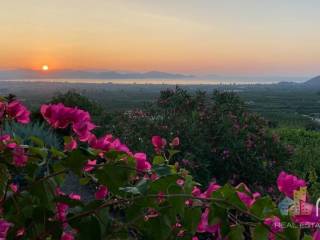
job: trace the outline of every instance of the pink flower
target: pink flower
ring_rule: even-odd
[[[17,167],[23,167],[27,164],[28,158],[25,154],[25,152],[24,148],[23,148],[19,146],[17,146],[17,147],[13,149],[13,164]]]
[[[159,177],[156,172],[152,172],[151,176],[150,177],[151,180],[154,181],[158,180],[159,178]]]
[[[85,111],[75,108],[66,107],[60,103],[58,104],[42,105],[40,110],[43,117],[52,127],[57,128],[65,128],[71,125],[73,130],[78,136],[80,141],[87,141],[91,138],[92,134],[91,132],[96,126],[91,122],[91,118],[89,113]]]
[[[9,103],[7,108],[7,112],[10,117],[20,123],[25,124],[26,124],[30,122],[30,111],[28,111],[26,107],[19,102],[19,101],[16,100]]]
[[[26,231],[27,230],[23,227],[19,229],[18,229],[16,233],[16,237],[20,237],[25,235]]]
[[[0,238],[1,240],[5,240],[7,237],[8,232],[11,226],[12,228],[13,224],[12,224],[7,221],[3,219],[0,219]]]
[[[64,143],[64,150],[67,151],[72,151],[76,149],[77,149],[77,147],[78,145],[76,140],[71,137],[71,139],[67,142]]]
[[[252,194],[250,190],[245,184],[241,183],[235,188],[239,191],[236,192],[241,201],[249,208],[255,203],[257,199],[261,197],[260,193],[256,192]]]
[[[81,200],[81,196],[77,194],[72,193],[68,195],[70,196],[69,197],[70,199],[80,201]]]
[[[108,151],[110,148],[110,144],[111,144],[113,140],[113,136],[109,134],[97,139],[98,138],[94,135],[91,136],[88,142],[89,142],[90,147],[104,151]]]
[[[9,134],[5,134],[1,136],[0,137],[0,141],[4,142],[5,143],[11,141],[11,136]]]
[[[252,198],[252,197],[245,193],[241,192],[238,191],[237,194],[240,199],[247,207],[251,207],[254,203],[255,201],[256,200]]]
[[[179,237],[180,238],[185,236],[185,234],[186,230],[183,230],[183,229],[179,231],[177,235],[177,237]]]
[[[1,121],[5,114],[6,104],[2,102],[0,102],[0,121]]]
[[[60,187],[56,187],[55,191],[55,195],[58,196],[65,196],[66,194],[62,191]]]
[[[128,155],[132,155],[131,151],[129,149],[126,145],[121,143],[120,139],[116,139],[110,144],[110,148],[116,151],[121,152],[127,153]]]
[[[86,172],[90,172],[90,171],[94,170],[95,167],[97,163],[97,160],[88,160],[86,164],[85,165],[83,170]]]
[[[298,190],[301,186],[302,187],[306,186],[306,182],[304,180],[300,179],[299,180],[296,176],[287,174],[286,172],[282,171],[279,175],[277,181],[277,183],[279,191],[283,193],[287,196],[291,198],[293,197],[293,194],[294,190]]]
[[[12,183],[10,184],[10,188],[14,193],[18,192],[18,185],[14,183]]]
[[[165,139],[160,137],[161,136],[153,136],[152,139],[152,143],[154,147],[157,152],[162,150],[165,146],[166,145],[166,141]]]
[[[276,233],[284,231],[283,230],[283,225],[282,225],[280,220],[279,217],[275,216],[267,218],[264,220],[264,224],[270,227],[271,231],[268,236],[268,239],[271,240],[275,240],[276,238]]]
[[[212,193],[216,191],[221,188],[221,186],[213,182],[211,183],[210,183],[206,191],[202,193],[200,189],[196,186],[195,185],[192,191],[192,195],[195,197],[203,198],[206,199],[211,197]]]
[[[78,136],[80,141],[84,142],[89,140],[92,134],[91,132],[96,126],[92,123],[90,121],[84,122],[86,121],[80,121],[73,124],[73,130]]]
[[[165,201],[165,196],[164,192],[159,192],[157,198],[158,203],[160,204]]]
[[[320,230],[319,229],[315,231],[312,237],[313,237],[313,240],[320,240]]]
[[[155,209],[153,208],[149,208],[147,209],[147,213],[144,217],[144,220],[147,221],[149,221],[149,219],[156,218],[159,216],[159,212]]]
[[[206,191],[202,194],[201,195],[202,198],[211,198],[212,193],[216,191],[221,188],[221,186],[217,184],[212,182],[213,183],[210,183]]]
[[[224,150],[223,153],[223,158],[225,159],[230,157],[230,151],[228,150]]]
[[[133,155],[135,156],[134,157],[136,161],[136,167],[137,171],[143,171],[150,170],[151,168],[151,164],[147,161],[147,157],[145,153],[137,153]]]
[[[5,134],[5,135],[0,136],[0,142],[2,142],[7,148],[14,149],[17,145],[14,141],[9,134]]]
[[[64,223],[66,222],[67,218],[68,211],[69,207],[66,203],[58,202],[56,205],[56,219],[61,222]]]
[[[182,179],[178,179],[176,182],[178,186],[182,187],[184,185],[185,181]]]
[[[203,212],[201,216],[200,221],[197,228],[197,232],[202,233],[210,233],[217,234],[217,236],[220,236],[220,225],[218,224],[209,225],[208,220],[209,215],[210,211],[209,208],[206,208],[204,212]]]
[[[193,200],[192,199],[188,199],[186,200],[185,201],[185,205],[191,207],[193,204]]]
[[[108,188],[106,186],[100,185],[97,192],[95,193],[95,197],[97,200],[101,200],[105,199],[106,195],[107,197],[108,192]]]
[[[53,127],[56,128],[65,128],[70,124],[72,123],[73,119],[73,115],[75,111],[71,108],[65,107],[63,104],[59,103],[60,104],[47,105],[43,105],[41,106],[40,111],[45,120]]]
[[[178,147],[180,145],[180,141],[179,137],[175,137],[171,142],[170,145],[173,147]]]
[[[94,135],[93,134],[89,137],[88,142],[90,146],[91,147],[95,149],[100,150],[103,152],[106,152],[110,150],[115,150],[115,151],[127,153],[128,155],[132,156],[132,154],[130,150],[125,144],[121,143],[120,139],[113,139],[113,136],[109,134],[104,136],[100,138],[98,138]]]
[[[63,232],[62,237],[61,235],[61,240],[74,240],[74,235],[72,233],[68,232]]]
[[[200,197],[201,193],[202,195],[200,188],[199,188],[196,186],[194,186],[192,192],[192,196],[196,197]]]
[[[200,239],[196,236],[194,236],[193,235],[192,240],[198,240]]]

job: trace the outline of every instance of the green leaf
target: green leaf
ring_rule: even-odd
[[[269,197],[263,197],[258,199],[257,199],[253,206],[250,208],[250,212],[251,212],[257,216],[263,218],[264,218],[267,216],[271,215],[271,213],[277,211],[275,204],[273,203],[271,198]]]
[[[121,162],[110,164],[106,164],[103,168],[96,171],[96,176],[101,184],[103,184],[107,186],[111,192],[114,192],[119,193],[121,187],[128,185],[128,184],[130,177],[135,170],[128,168],[127,164],[123,161]]]
[[[166,215],[162,215],[159,217],[151,219],[144,223],[144,226],[142,227],[144,238],[145,239],[151,239],[164,240],[168,239],[171,234],[172,229],[171,227],[171,223]]]
[[[50,188],[53,187],[48,185],[50,184],[49,182],[39,181],[32,185],[32,186],[30,189],[30,193],[35,197],[38,199],[38,203],[39,205],[51,207],[53,205],[53,201],[52,201],[54,197],[52,191],[51,193]]]
[[[226,209],[218,206],[218,205],[213,202],[211,205],[209,214],[208,221],[210,225],[221,223],[221,222],[226,220],[227,218],[228,220],[228,214]]]
[[[305,235],[303,238],[303,240],[313,240],[312,236],[308,235]]]
[[[265,226],[261,224],[260,224],[256,226],[253,231],[253,240],[268,240],[268,237],[269,231],[266,226]]]
[[[176,181],[181,177],[177,175],[168,175],[160,178],[155,181],[152,182],[151,181],[149,190],[151,193],[158,194],[159,192],[168,193],[168,189],[172,186],[177,186]]]
[[[201,208],[197,207],[186,207],[184,212],[183,225],[186,229],[194,235],[197,229],[197,227],[199,223],[202,211],[201,212]]]
[[[119,190],[129,193],[136,195],[141,195],[141,192],[139,191],[137,187],[120,187]]]
[[[50,149],[50,150],[53,158],[57,158],[59,159],[64,158],[67,156],[62,152],[53,147]]]
[[[136,187],[139,191],[140,193],[145,194],[147,192],[149,185],[150,181],[144,178],[143,179],[139,181],[136,185]]]
[[[2,164],[0,164],[0,198],[2,198],[5,192],[10,175],[6,165]]]
[[[68,158],[65,159],[61,162],[64,167],[68,168],[72,171],[79,176],[81,176],[84,165],[90,157],[85,151],[80,150],[76,150],[76,151],[71,152]]]
[[[300,231],[299,226],[296,225],[288,220],[289,221],[284,221],[286,224],[284,230],[285,231],[280,234],[283,236],[285,236],[286,239],[295,240],[301,239],[300,238]]]
[[[83,185],[87,185],[90,181],[91,179],[88,177],[83,177],[85,178],[80,178],[79,181],[80,184]]]
[[[97,218],[99,221],[102,237],[102,239],[107,239],[105,238],[106,236],[109,228],[110,229],[111,229],[110,222],[111,224],[109,213],[109,208],[103,208],[101,209],[96,211],[95,214],[97,217]]]
[[[69,223],[72,227],[76,229],[80,229],[81,231],[77,234],[78,238],[76,239],[85,240],[94,240],[101,239],[101,231],[100,224],[98,220],[95,216],[90,216],[88,217],[84,217],[73,220],[72,219]]]
[[[212,197],[215,198],[221,199],[223,201],[218,205],[225,207],[225,208],[234,209],[246,210],[247,209],[243,202],[240,199],[237,194],[235,189],[231,186],[228,184],[225,185],[219,189],[217,191],[213,192]]]
[[[244,232],[245,230],[243,226],[242,225],[239,225],[231,227],[231,230],[227,236],[228,240],[242,240],[246,239],[244,237]]]
[[[169,159],[170,159],[175,155],[180,152],[179,150],[175,150],[171,149],[172,150],[168,150],[169,154]]]
[[[175,214],[183,215],[184,214],[185,206],[185,200],[188,198],[178,196],[176,197],[172,197],[168,198],[169,203],[172,205],[172,211],[176,213]],[[183,194],[183,192],[182,187],[178,186],[174,181],[174,185],[170,185],[168,188],[168,191],[167,191],[169,195],[182,194]]]
[[[33,144],[38,147],[43,148],[44,148],[45,145],[42,139],[39,138],[34,136],[31,136],[30,139]]]
[[[185,178],[184,189],[186,193],[191,193],[193,189],[194,185],[195,187],[195,182],[193,181],[193,177],[191,175],[187,175]]]
[[[45,159],[46,158],[48,154],[47,149],[43,148],[35,147],[29,147],[28,152],[29,154],[41,157],[43,159]]]
[[[171,168],[167,165],[155,165],[157,166],[153,166],[153,171],[155,171],[157,175],[161,177],[161,176],[165,176],[170,175],[173,173]]]
[[[156,156],[153,158],[153,162],[151,162],[155,165],[160,165],[165,163],[165,159],[161,156]]]

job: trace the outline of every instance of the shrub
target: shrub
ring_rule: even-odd
[[[31,136],[39,138],[44,142],[47,147],[53,147],[59,149],[63,148],[62,147],[62,139],[59,138],[57,134],[50,129],[43,123],[37,122],[31,124],[25,125],[23,125],[13,122],[5,125],[3,130],[5,134],[10,134],[10,135],[19,137],[21,142],[24,144],[29,144],[33,141],[30,139],[30,135]]]
[[[111,124],[106,127],[122,138],[130,147],[140,149],[151,155],[152,149],[147,144],[152,135],[159,134],[169,140],[179,136],[181,140],[181,153],[175,158],[181,165],[191,167],[194,177],[203,184],[215,177],[222,183],[229,181],[236,183],[244,181],[253,186],[268,186],[272,184],[288,156],[286,149],[278,140],[277,136],[270,134],[267,123],[260,117],[247,111],[242,101],[232,92],[216,92],[210,97],[202,92],[192,95],[178,87],[175,91],[169,90],[162,92],[157,102],[143,110],[135,110],[116,116]]]

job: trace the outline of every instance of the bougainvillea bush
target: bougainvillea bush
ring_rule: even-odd
[[[30,135],[30,145],[22,145],[18,136],[0,135],[0,239],[61,239],[65,240],[80,239],[198,239],[301,239],[320,239],[315,225],[302,231],[297,225],[307,223],[316,223],[320,220],[315,214],[315,207],[305,201],[311,211],[308,216],[301,215],[283,216],[270,197],[261,195],[257,192],[253,192],[243,183],[237,186],[226,185],[221,186],[214,182],[209,183],[204,187],[195,182],[189,172],[173,161],[173,156],[178,152],[180,143],[184,139],[174,138],[170,142],[155,134],[150,141],[154,149],[154,157],[148,156],[142,152],[131,150],[118,139],[108,134],[98,138],[92,132],[96,127],[87,111],[75,108],[67,107],[62,104],[41,105],[40,114],[53,129],[69,129],[73,133],[65,138],[65,150],[61,151],[49,146],[40,139]],[[1,124],[15,122],[27,125],[30,121],[30,112],[17,100],[2,98],[0,104],[0,116]],[[66,175],[71,172],[79,177],[79,184],[94,186],[95,190],[91,201],[83,201],[82,196],[75,192],[65,192],[61,190]],[[277,180],[279,191],[285,196],[292,198],[293,192],[300,187],[306,186],[306,182],[282,171]]]
[[[173,90],[162,91],[156,103],[142,110],[132,111],[115,116],[114,121],[108,128],[114,127],[114,133],[126,142],[131,147],[144,150],[150,155],[153,150],[148,143],[154,134],[161,134],[164,138],[171,139],[177,136],[181,138],[181,153],[176,156],[176,160],[188,167],[196,179],[204,184],[214,177],[221,183],[232,182],[237,184],[243,181],[256,189],[262,187],[266,189],[274,183],[278,174],[284,166],[289,154],[285,146],[281,143],[276,135],[272,135],[265,120],[255,114],[248,111],[245,105],[236,94],[229,92],[215,92],[211,95],[201,92],[192,94],[180,88]]]

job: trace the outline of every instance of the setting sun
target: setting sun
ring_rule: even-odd
[[[43,71],[48,71],[49,69],[48,65],[43,65],[42,68]]]

